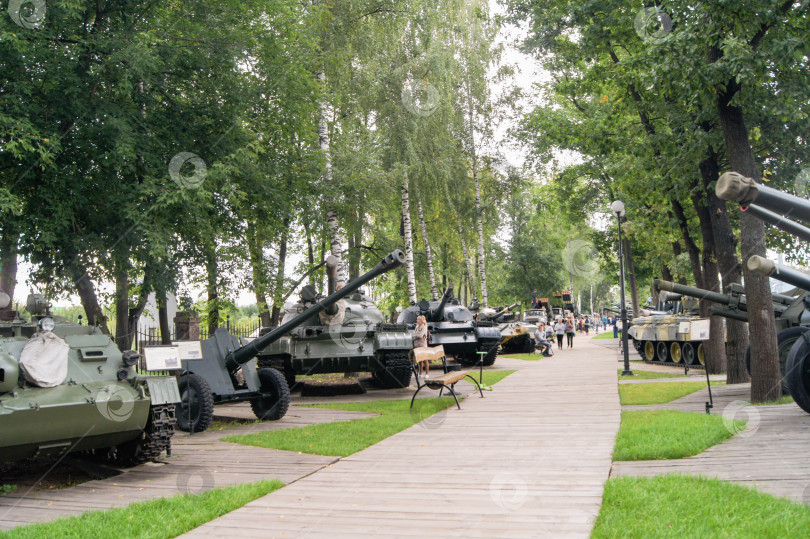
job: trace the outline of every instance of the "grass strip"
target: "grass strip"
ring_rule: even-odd
[[[609,538],[662,538],[709,537],[760,538],[803,537],[810,535],[810,507],[739,485],[709,478],[671,474],[652,478],[624,477],[610,479],[605,485],[602,507],[591,536],[596,539]]]
[[[763,406],[778,405],[791,404],[795,402],[791,395],[783,395],[780,399],[776,400],[759,403],[751,403],[755,406]]]
[[[527,361],[537,361],[546,357],[541,354],[523,353],[519,354],[502,354],[501,357],[507,357],[511,359],[517,359]]]
[[[377,413],[379,416],[349,421],[314,425],[298,428],[223,437],[223,441],[261,447],[321,455],[345,457],[364,449],[425,419],[448,407],[456,405],[451,397],[416,399],[413,408],[409,408],[410,400],[374,401],[351,403],[335,403],[310,406],[315,407]],[[515,371],[511,370],[484,371],[483,385],[492,385]],[[478,380],[478,372],[471,370],[471,374]]]
[[[658,383],[652,382],[644,384],[619,384],[619,389],[620,401],[622,405],[641,405],[660,404],[667,403],[698,391],[706,387],[706,382],[688,382]],[[721,385],[725,382],[712,382],[712,385]]]
[[[622,376],[623,369],[616,369],[620,380],[635,380],[650,379],[673,378],[686,378],[689,376],[682,374],[671,373],[665,372],[659,372],[639,370],[633,370],[634,375],[630,376]]]
[[[652,460],[675,459],[696,455],[708,448],[724,441],[745,428],[746,422],[736,420],[732,423],[720,416],[701,413],[666,410],[644,410],[642,411],[626,411],[621,413],[621,424],[617,438],[613,456],[614,461]]]
[[[62,518],[50,522],[34,524],[16,528],[7,532],[0,532],[0,537],[5,539],[78,538],[108,538],[135,537],[151,539],[171,538],[176,537],[218,517],[243,506],[253,500],[283,487],[279,480],[266,481],[215,489],[199,494],[188,494],[134,503],[125,507],[99,511],[89,511],[77,516]]]
[[[607,331],[596,335],[596,336],[592,337],[592,339],[614,339],[612,329],[611,330],[607,330]],[[618,339],[617,340],[621,338],[621,332],[620,330]]]

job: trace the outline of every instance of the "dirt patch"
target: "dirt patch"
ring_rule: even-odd
[[[0,495],[12,494],[19,495],[29,492],[34,492],[68,488],[75,486],[88,481],[110,477],[120,474],[119,470],[93,462],[83,458],[70,456],[61,460],[57,457],[40,458],[0,464]]]

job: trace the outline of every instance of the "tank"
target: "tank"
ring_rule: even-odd
[[[484,366],[492,366],[496,360],[501,339],[501,332],[492,321],[476,321],[472,312],[453,297],[453,285],[450,283],[439,301],[423,300],[403,310],[396,321],[409,327],[414,327],[419,314],[426,317],[431,335],[431,345],[442,345],[447,354],[463,365],[470,366],[477,365],[482,357]],[[479,351],[486,354],[479,355]]]
[[[406,261],[402,251],[396,250],[385,258],[374,269],[337,291],[346,293],[340,300],[326,307],[321,314],[315,313],[283,337],[261,348],[256,357],[260,367],[277,369],[283,373],[288,385],[294,384],[295,376],[328,373],[370,372],[378,386],[385,388],[407,387],[410,383],[411,373],[409,354],[412,347],[412,332],[403,324],[387,324],[384,316],[374,302],[359,288],[376,276],[401,266]],[[282,326],[304,313],[313,306],[327,300],[309,285],[302,289],[299,302],[287,309],[282,320]],[[330,298],[336,290],[337,260],[331,257],[326,261]],[[271,330],[263,329],[262,335]]]
[[[528,322],[525,320],[512,320],[501,322],[498,327],[501,332],[501,352],[513,354],[516,353],[532,353],[535,348],[535,342],[534,337],[535,333],[538,328],[536,324]],[[506,308],[505,310],[510,310],[520,306],[519,302]]]
[[[96,327],[76,324],[50,314],[50,304],[39,295],[30,295],[26,307],[33,317],[27,321],[13,311],[4,311],[0,327],[0,461],[5,462],[35,457],[85,452],[120,465],[132,465],[155,459],[169,450],[175,423],[175,407],[180,399],[175,377],[141,375],[134,369],[140,356],[134,351],[121,352],[112,340]],[[0,310],[8,306],[9,296],[0,292]]]
[[[709,320],[697,317],[697,302],[693,300],[683,299],[680,306],[678,301],[671,301],[659,305],[656,311],[642,311],[642,316],[634,318],[628,330],[628,336],[632,339],[634,347],[647,363],[671,364],[705,365],[705,356],[702,342],[708,338]],[[666,289],[659,286],[660,291]],[[660,285],[656,280],[656,286]]]

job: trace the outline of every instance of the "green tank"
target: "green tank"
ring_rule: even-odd
[[[405,325],[386,323],[384,315],[371,299],[359,288],[374,277],[404,265],[405,257],[401,250],[394,250],[371,271],[345,286],[354,290],[338,302],[327,306],[322,313],[313,316],[281,338],[261,349],[256,356],[260,367],[277,369],[283,373],[290,388],[295,383],[295,376],[326,373],[370,372],[378,385],[384,388],[408,387],[411,379],[410,351],[413,347],[412,334]],[[325,299],[309,284],[302,289],[299,302],[287,310],[282,320],[282,325]],[[328,297],[336,291],[337,260],[331,257],[327,260]],[[270,332],[268,328],[262,330],[261,335]]]
[[[140,375],[135,368],[140,355],[134,351],[121,352],[112,340],[96,327],[76,324],[50,314],[49,305],[40,295],[29,295],[26,309],[33,315],[31,320],[21,319],[15,311],[3,310],[11,303],[7,294],[0,293],[0,428],[0,463],[28,458],[90,451],[96,456],[120,465],[132,465],[152,460],[169,451],[175,423],[175,406],[180,400],[175,377]]]

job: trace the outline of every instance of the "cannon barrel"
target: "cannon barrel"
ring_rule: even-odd
[[[454,287],[452,283],[449,284],[442,296],[441,300],[437,307],[430,312],[429,315],[430,321],[437,322],[435,321],[440,321],[443,317],[444,310],[447,303],[453,296],[453,291]]]
[[[339,260],[331,254],[326,260],[327,290],[327,296],[330,296],[336,292],[337,283],[338,277],[337,273],[339,264]],[[337,314],[339,309],[337,302],[326,305],[325,311],[327,315],[333,316]]]
[[[731,302],[731,298],[726,295],[711,291],[662,280],[655,279],[655,287],[659,290],[676,293],[681,295],[703,299],[727,305]]]
[[[810,276],[774,262],[757,255],[749,257],[747,263],[748,269],[765,276],[771,277],[777,280],[788,283],[804,290],[810,291]]]
[[[741,207],[742,210],[757,217],[763,221],[777,227],[787,233],[797,237],[802,240],[810,242],[810,228],[795,222],[783,216],[763,208],[756,204],[749,204],[751,205]]]
[[[490,315],[481,316],[482,321],[492,321],[496,319],[500,316],[504,314],[521,305],[521,302],[517,302],[513,304],[504,308],[498,310],[494,313]]]
[[[773,188],[758,183],[754,180],[735,172],[725,172],[718,180],[716,187],[716,193],[719,199],[739,202],[742,206],[754,203],[761,208],[782,214],[788,214],[802,220],[810,221],[810,202],[806,199],[785,193]]]
[[[747,311],[742,311],[730,309],[720,306],[714,305],[710,307],[710,311],[712,315],[719,316],[743,322],[748,322],[749,320]]]
[[[229,353],[225,361],[226,367],[231,373],[256,356],[259,351],[288,333],[293,329],[324,310],[329,306],[352,293],[368,282],[382,274],[399,267],[405,263],[405,254],[398,249],[388,255],[370,271],[364,274],[310,307],[297,316],[266,334],[243,346]]]

